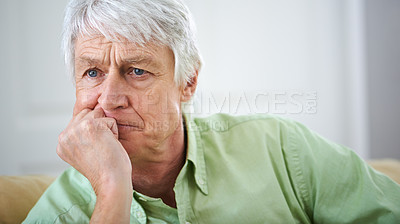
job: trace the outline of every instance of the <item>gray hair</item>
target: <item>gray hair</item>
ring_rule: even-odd
[[[201,69],[201,57],[197,46],[195,34],[195,26],[189,10],[182,0],[71,0],[66,8],[64,20],[64,29],[62,40],[62,49],[64,54],[66,66],[70,75],[74,77],[74,59],[75,41],[81,35],[102,35],[110,41],[118,41],[121,37],[139,45],[143,45],[151,41],[167,46],[173,51],[175,59],[175,81],[178,85],[182,85],[190,81],[196,70]]]

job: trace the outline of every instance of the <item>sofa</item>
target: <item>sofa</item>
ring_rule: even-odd
[[[35,175],[30,176],[0,176],[0,224],[10,224],[21,223],[25,218],[29,211],[34,205],[46,189],[55,179],[55,177]],[[398,183],[400,184],[400,160],[385,159],[387,160],[374,160],[368,162],[372,167],[388,176]]]

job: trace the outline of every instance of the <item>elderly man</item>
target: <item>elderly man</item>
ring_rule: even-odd
[[[298,123],[267,115],[233,117],[226,115],[215,115],[208,118],[192,118],[182,112],[182,104],[189,101],[195,92],[201,61],[193,31],[194,27],[187,7],[179,0],[72,0],[67,7],[64,24],[63,45],[66,63],[76,82],[76,102],[71,122],[60,135],[57,150],[58,155],[73,167],[64,172],[48,189],[27,217],[25,223],[178,223],[400,223],[400,187],[384,175],[374,171],[351,151],[343,147],[327,141]]]

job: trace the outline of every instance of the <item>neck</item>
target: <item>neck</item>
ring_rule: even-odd
[[[173,189],[177,177],[186,161],[186,143],[185,132],[182,123],[181,123],[170,137],[166,139],[159,149],[157,151],[164,154],[160,157],[164,160],[155,162],[151,161],[136,163],[132,165],[132,178],[133,188],[137,191],[145,195],[156,198],[161,198],[164,203],[172,207],[176,208],[175,195]]]

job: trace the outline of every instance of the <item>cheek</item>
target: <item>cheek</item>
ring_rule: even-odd
[[[76,90],[76,99],[75,108],[81,110],[88,108],[89,109],[94,109],[98,102],[98,99],[100,95],[96,89],[78,88]]]
[[[153,112],[158,112],[161,104],[161,100],[162,96],[158,92],[153,90],[153,89],[150,88],[145,90],[141,96],[139,101],[139,107],[141,112],[146,114],[150,114]]]
[[[144,98],[143,105],[148,109],[147,111],[151,113],[151,112],[155,112],[163,114],[173,114],[179,112],[180,104],[180,99],[179,90],[177,89],[171,88],[170,87],[161,89],[156,88],[146,91],[145,97]]]

